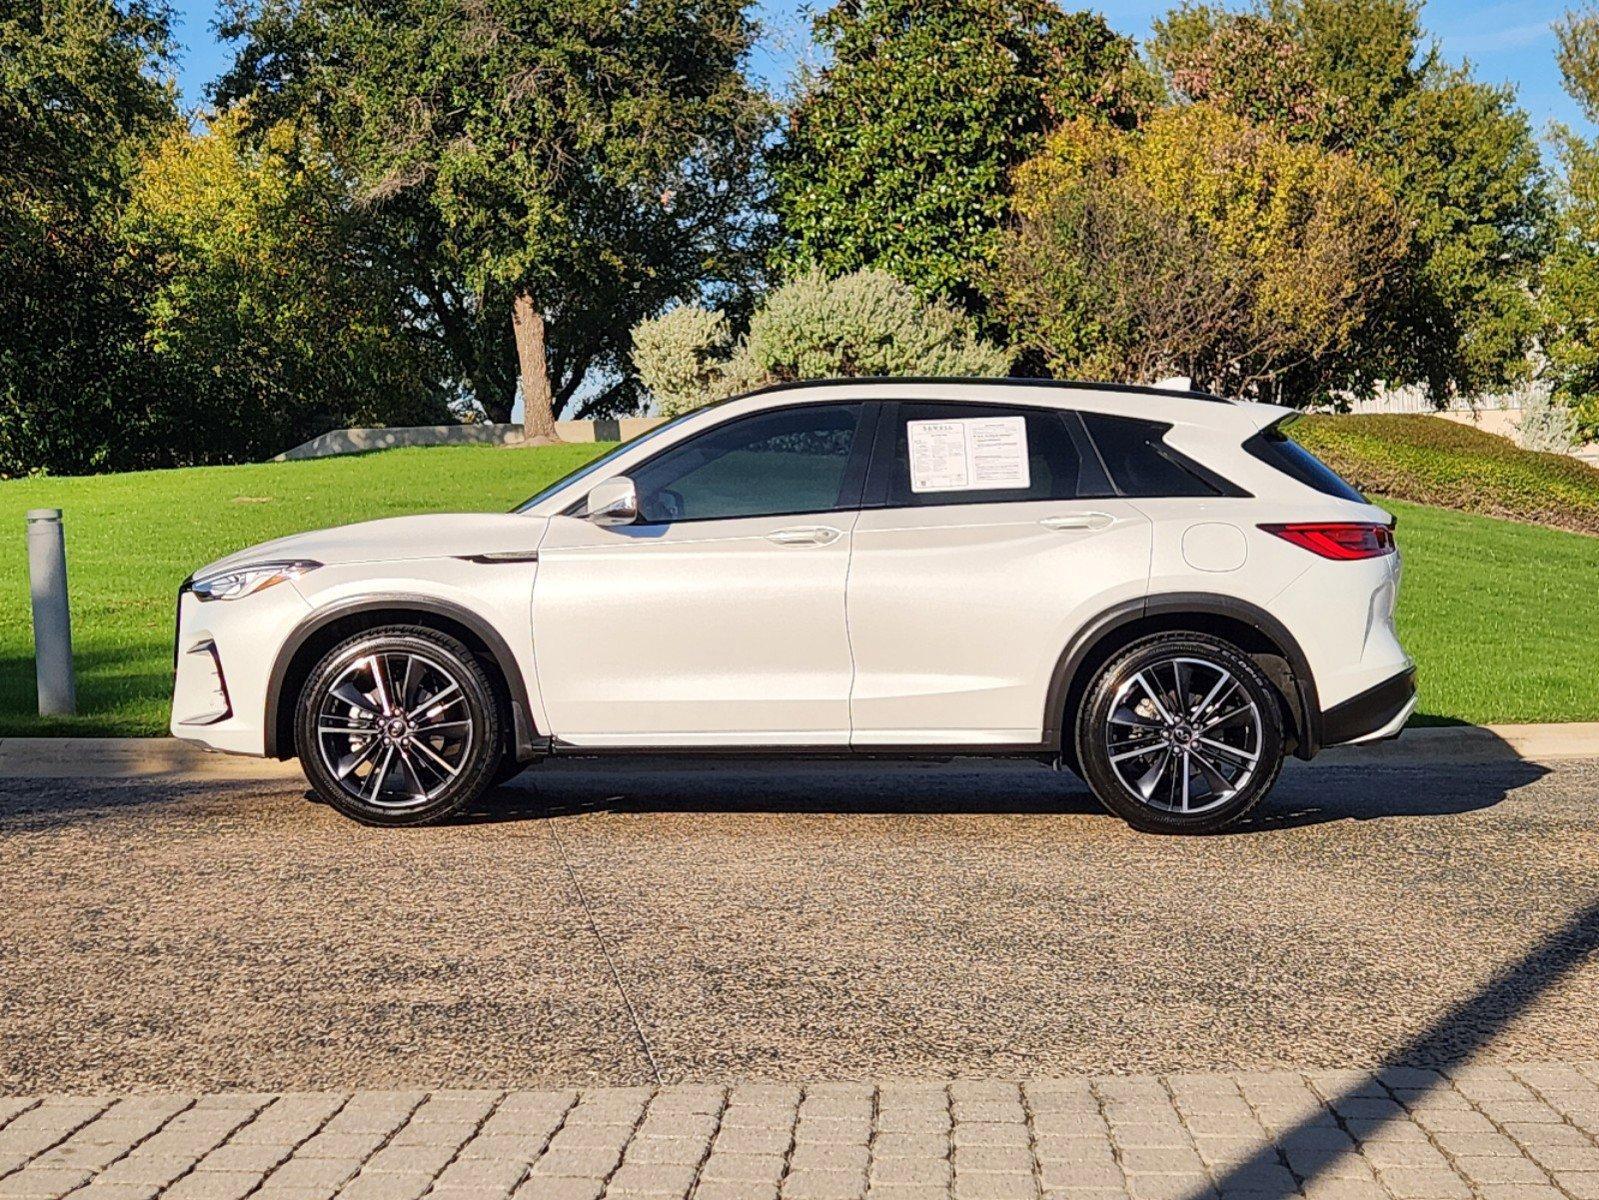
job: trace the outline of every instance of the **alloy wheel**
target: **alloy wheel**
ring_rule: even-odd
[[[387,652],[379,650],[353,657],[338,673],[325,691],[317,712],[316,740],[323,767],[347,795],[363,804],[397,812],[429,804],[461,774],[471,754],[477,733],[462,682],[445,662],[426,653],[409,650]]]
[[[1261,763],[1262,723],[1259,707],[1239,678],[1219,663],[1191,656],[1175,656],[1142,665],[1120,685],[1106,719],[1104,733],[1108,761],[1119,783],[1142,805],[1164,812],[1183,814],[1203,813],[1226,803],[1249,785]]]

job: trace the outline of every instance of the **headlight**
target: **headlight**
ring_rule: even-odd
[[[320,563],[307,560],[256,563],[199,577],[191,585],[192,591],[200,601],[235,599],[250,595],[319,567]]]

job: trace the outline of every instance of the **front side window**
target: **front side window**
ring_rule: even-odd
[[[843,493],[865,406],[857,403],[779,409],[731,420],[658,455],[631,472],[639,495],[640,521],[645,524],[828,512],[857,505]]]
[[[900,402],[892,424],[893,450],[887,461],[887,477],[876,489],[889,507],[904,507],[1074,499],[1110,494],[1097,462],[1083,453],[1071,415],[1057,410],[977,404]]]
[[[517,506],[513,511],[517,513],[527,512],[585,478],[598,475],[616,459],[625,454],[630,454],[642,444],[664,435],[689,418],[699,415],[702,409],[696,409],[670,419],[618,445],[611,450],[591,460],[551,483]]]

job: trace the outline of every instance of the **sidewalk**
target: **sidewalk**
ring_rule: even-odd
[[[1519,1066],[1298,1073],[1278,1072],[1075,1078],[1018,1083],[990,1081],[762,1084],[528,1092],[466,1091],[0,1100],[0,1197],[324,1200],[413,1200],[417,1198],[563,1200],[650,1196],[708,1200],[945,1200],[1057,1197],[1067,1200],[1192,1200],[1246,1195],[1261,1200],[1597,1200],[1599,1192],[1599,1062]]]
[[[292,780],[301,779],[297,763],[218,754],[172,738],[52,738],[16,737],[0,739],[0,778],[90,778]],[[1578,758],[1599,758],[1599,722],[1518,725],[1425,727],[1408,729],[1400,739],[1366,746],[1336,747],[1323,752],[1312,763],[1318,766],[1426,766],[1433,763],[1500,762],[1518,760],[1545,763]]]

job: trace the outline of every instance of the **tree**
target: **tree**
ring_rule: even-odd
[[[818,271],[806,272],[771,292],[752,315],[747,336],[736,344],[723,313],[685,305],[633,328],[634,360],[660,411],[669,415],[695,408],[712,400],[778,382],[854,376],[1005,376],[1011,366],[1011,352],[984,342],[970,316],[942,302],[921,300],[909,285],[883,271],[867,270],[833,279]]]
[[[1048,130],[1066,119],[1086,114],[1129,127],[1154,96],[1154,82],[1141,67],[1130,41],[1112,33],[1098,15],[1065,13],[1048,0],[875,0],[831,7],[815,23],[815,37],[832,55],[832,64],[806,83],[788,115],[784,141],[772,156],[776,205],[786,261],[836,274],[871,267],[891,271],[927,297],[945,297],[980,310],[976,276],[991,257],[1008,207],[1010,169],[1036,152]]]
[[[140,355],[136,300],[148,282],[147,266],[125,255],[116,230],[129,172],[142,149],[176,118],[172,87],[164,78],[168,32],[162,10],[110,0],[0,0],[0,280],[0,476],[36,469],[79,471],[141,464],[162,453],[161,439],[148,436],[145,406],[155,383]]]
[[[998,312],[1057,374],[1150,381],[1182,374],[1212,390],[1298,404],[1320,397],[1346,382],[1355,337],[1366,320],[1368,298],[1404,252],[1394,201],[1376,177],[1346,156],[1289,140],[1206,103],[1156,112],[1133,134],[1078,120],[1050,137],[1044,153],[1018,170],[1016,204],[1020,222],[1007,235],[989,286]]]
[[[1554,245],[1544,264],[1540,296],[1543,314],[1541,344],[1547,360],[1546,374],[1557,398],[1575,411],[1582,437],[1599,437],[1599,145],[1562,126],[1554,134],[1561,166]],[[1599,10],[1590,5],[1567,14],[1557,25],[1558,59],[1565,87],[1591,121],[1599,116]]]
[[[1273,127],[1295,140],[1322,142],[1333,139],[1339,116],[1339,101],[1318,77],[1314,59],[1284,24],[1252,13],[1218,13],[1206,7],[1184,7],[1156,23],[1155,45],[1158,58],[1166,67],[1173,92],[1188,101],[1210,103],[1253,123]]]
[[[479,403],[494,417],[509,409],[510,395],[492,394],[506,326],[483,323],[509,320],[530,436],[553,438],[555,413],[595,369],[622,363],[625,330],[672,299],[713,285],[742,269],[755,156],[767,126],[767,107],[740,74],[753,34],[740,0],[575,0],[560,4],[528,4],[518,0],[398,0],[382,5],[329,0],[265,0],[259,8],[242,10],[230,29],[245,38],[236,67],[219,94],[225,99],[248,95],[260,120],[291,116],[316,131],[359,184],[363,201],[398,227],[431,319],[458,356]]]
[[[1418,4],[1411,0],[1270,0],[1248,14],[1231,13],[1203,5],[1185,6],[1157,23],[1150,51],[1181,101],[1213,103],[1247,119],[1271,125],[1290,139],[1351,153],[1388,183],[1412,232],[1408,259],[1388,280],[1359,340],[1365,349],[1355,391],[1378,381],[1424,384],[1437,400],[1502,386],[1524,374],[1537,318],[1528,287],[1544,248],[1549,203],[1535,141],[1510,89],[1486,86],[1424,47]]]
[[[237,109],[214,118],[198,132],[176,127],[136,173],[125,223],[130,244],[157,265],[158,283],[140,300],[149,349],[168,382],[172,422],[191,417],[190,461],[225,461],[270,455],[334,427],[434,423],[450,419],[439,374],[441,356],[412,319],[411,302],[370,221],[352,211],[348,189],[316,137],[282,121],[246,139],[246,113]]]

